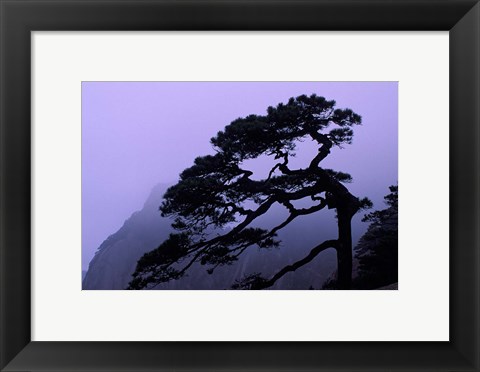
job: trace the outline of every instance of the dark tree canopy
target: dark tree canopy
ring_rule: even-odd
[[[265,278],[256,272],[238,282],[234,287],[240,289],[261,289],[270,287],[282,276],[308,263],[326,248],[336,248],[342,288],[349,288],[351,281],[351,239],[350,222],[353,215],[361,208],[372,204],[366,199],[360,200],[352,195],[342,183],[352,182],[350,175],[321,167],[321,163],[329,154],[333,146],[341,147],[352,142],[353,126],[361,124],[361,117],[349,109],[335,109],[335,102],[316,95],[303,95],[267,109],[266,115],[251,115],[235,120],[210,140],[216,154],[196,158],[193,165],[182,172],[178,183],[167,190],[160,208],[162,216],[173,218],[174,233],[156,249],[146,254],[139,260],[129,288],[134,289],[150,288],[160,283],[183,277],[194,263],[205,265],[208,272],[212,274],[217,266],[233,264],[246,249],[252,246],[267,249],[278,246],[277,232],[298,217],[317,212],[325,208],[336,208],[339,232],[338,239],[328,240],[313,248],[305,258],[281,269],[272,278]],[[273,205],[282,205],[289,213],[288,217],[279,225],[269,230],[252,227],[252,222],[267,212]],[[289,161],[295,154],[297,143],[309,139],[318,145],[318,151],[303,168],[293,169],[289,166]],[[267,178],[260,180],[251,179],[253,172],[243,167],[246,160],[258,158],[261,154],[272,158],[272,166]],[[311,207],[298,209],[292,202],[306,198],[312,202]]]
[[[384,199],[388,207],[382,210],[378,210],[365,215],[362,221],[370,222],[367,232],[363,235],[355,252],[355,256],[359,262],[358,275],[354,281],[355,288],[362,289],[374,289],[394,283],[398,282],[398,186],[389,186],[390,192]]]

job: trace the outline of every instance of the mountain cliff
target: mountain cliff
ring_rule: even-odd
[[[165,185],[156,185],[141,210],[134,213],[130,217],[117,232],[109,236],[100,246],[90,264],[82,285],[82,289],[122,289],[126,287],[135,268],[137,260],[145,253],[157,247],[160,242],[167,237],[171,230],[170,221],[161,217],[158,208],[165,190]]]

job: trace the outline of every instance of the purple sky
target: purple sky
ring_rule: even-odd
[[[330,156],[322,162],[323,166],[350,173],[355,181],[347,187],[358,197],[368,196],[374,203],[376,208],[383,208],[383,196],[388,193],[388,186],[398,181],[398,82],[170,82],[82,82],[82,269],[86,269],[99,245],[111,234],[117,231],[133,212],[141,209],[153,186],[159,183],[176,183],[180,172],[191,165],[196,156],[214,153],[208,140],[235,119],[250,114],[265,114],[266,108],[288,100],[292,96],[316,94],[336,101],[338,108],[350,108],[362,116],[363,125],[355,128],[353,144],[342,149],[334,148]],[[296,161],[300,164],[305,164],[307,153],[315,150],[306,143],[300,147]]]

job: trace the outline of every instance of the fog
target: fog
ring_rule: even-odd
[[[398,91],[396,82],[315,82],[309,83],[269,82],[83,82],[82,87],[82,268],[86,269],[95,252],[103,241],[118,230],[132,213],[142,208],[153,187],[157,184],[175,184],[180,172],[191,165],[195,157],[215,153],[208,140],[233,120],[251,114],[265,114],[267,107],[286,101],[292,96],[316,94],[336,101],[339,108],[350,108],[362,116],[363,125],[355,128],[353,144],[333,149],[321,166],[352,174],[353,183],[346,185],[355,196],[371,198],[375,208],[383,208],[383,196],[388,193],[388,186],[398,182]],[[296,158],[291,161],[292,168],[307,165],[316,149],[312,143],[306,142],[299,144]],[[272,163],[267,157],[248,161],[244,165],[255,172],[253,178],[264,178]],[[359,214],[353,220],[354,242],[366,230]],[[331,220],[334,213],[320,211]]]

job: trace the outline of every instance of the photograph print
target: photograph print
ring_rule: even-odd
[[[82,290],[398,290],[398,82],[120,82],[84,81],[82,87]]]

